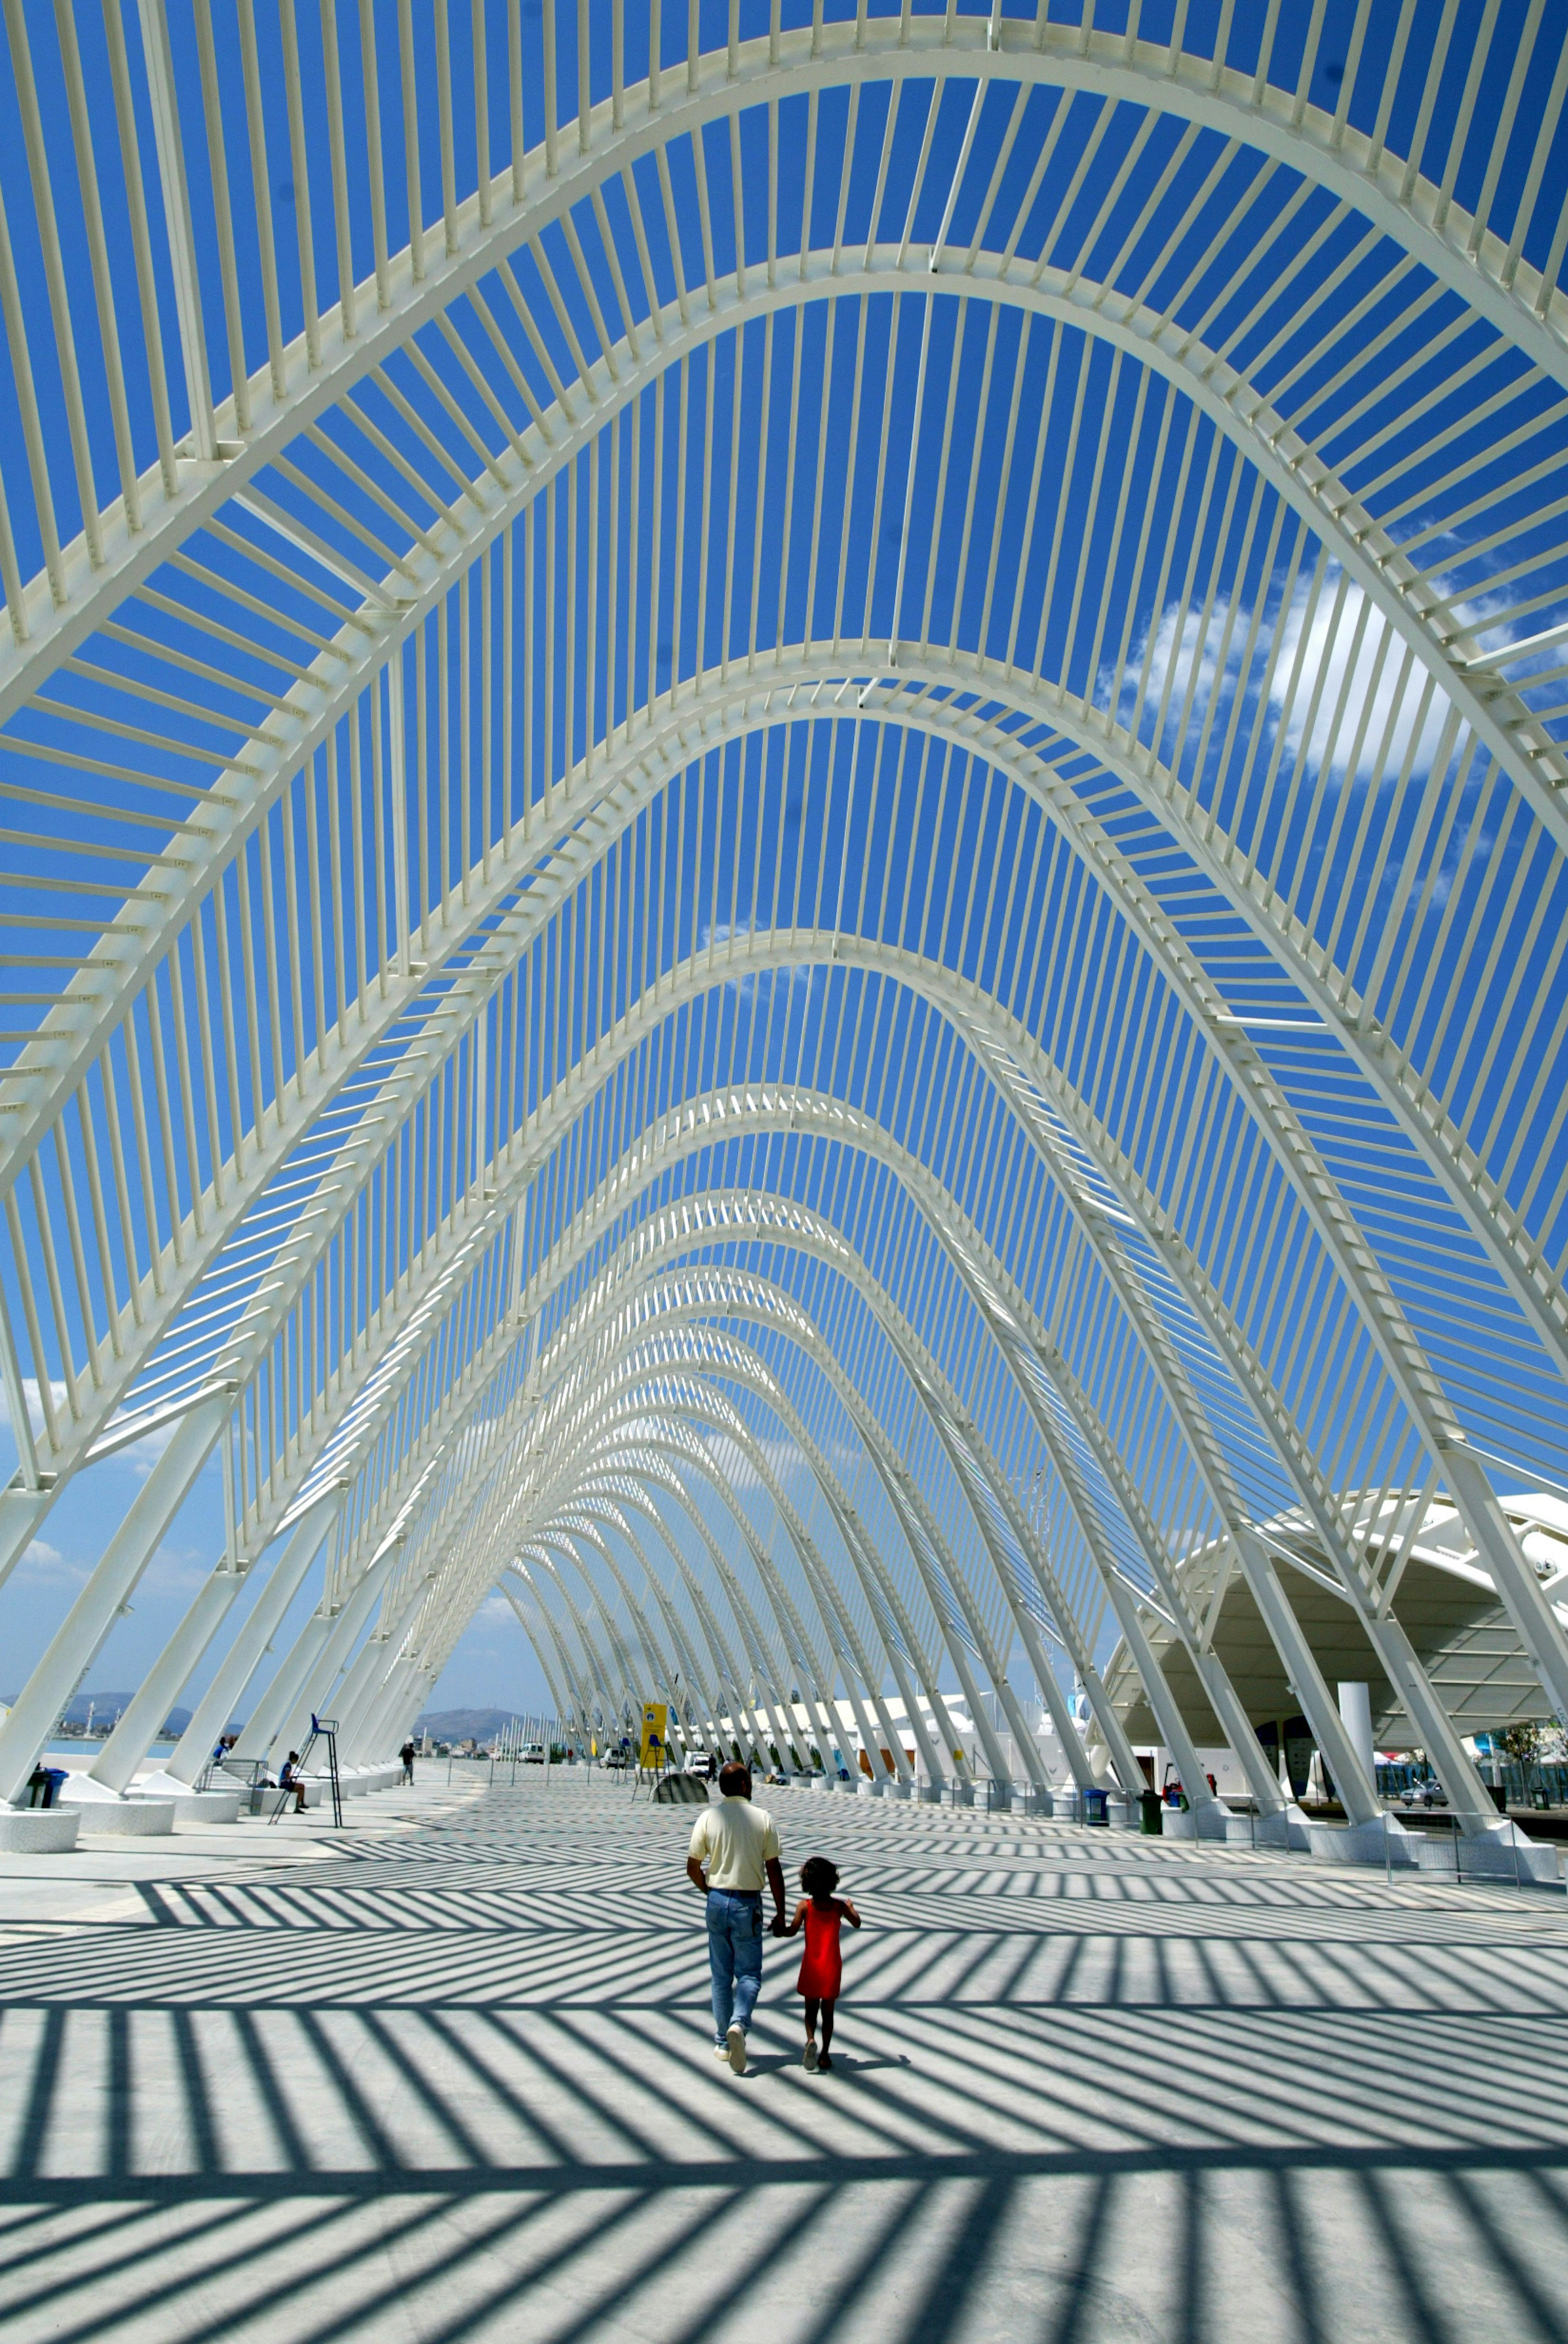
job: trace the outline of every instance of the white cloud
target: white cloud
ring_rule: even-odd
[[[198,1547],[173,1548],[160,1544],[147,1564],[142,1584],[148,1595],[171,1594],[192,1596],[206,1583],[214,1567],[214,1558]]]
[[[144,1480],[169,1444],[177,1427],[177,1420],[171,1420],[112,1452],[106,1462],[128,1467]],[[46,1422],[40,1385],[36,1378],[23,1379],[23,1396],[31,1429],[35,1438],[44,1436]],[[49,1390],[56,1422],[63,1430],[67,1418],[66,1385],[63,1380],[50,1379]],[[0,1386],[0,1432],[11,1437],[15,1447],[12,1420],[6,1391]],[[116,1422],[112,1420],[106,1430],[112,1437]]]
[[[35,1436],[46,1429],[40,1382],[33,1378],[23,1379],[23,1397],[30,1426]],[[52,1401],[57,1415],[64,1411],[66,1399],[66,1388],[64,1382],[51,1379],[49,1389]],[[8,1391],[0,1384],[0,1423],[8,1432],[13,1430]]]
[[[1299,589],[1285,614],[1270,699],[1277,722],[1282,713],[1283,698],[1300,660],[1300,675],[1284,727],[1287,750],[1300,757],[1305,740],[1307,763],[1343,774],[1354,753],[1357,777],[1369,777],[1379,768],[1396,776],[1411,759],[1414,773],[1430,772],[1450,710],[1446,697],[1434,688],[1421,704],[1426,672],[1417,660],[1406,663],[1404,644],[1356,586],[1348,586],[1340,599],[1327,581],[1309,620],[1305,589]]]
[[[1150,649],[1147,637],[1131,653],[1117,713],[1128,722],[1146,655],[1149,665],[1139,730],[1147,742],[1164,698],[1163,756],[1178,762],[1177,731],[1190,690],[1189,739],[1195,739],[1210,718],[1209,753],[1221,745],[1239,689],[1255,713],[1260,678],[1269,670],[1268,713],[1271,730],[1282,726],[1286,757],[1339,775],[1397,774],[1410,759],[1414,773],[1430,772],[1449,712],[1447,698],[1434,688],[1422,701],[1427,674],[1418,661],[1406,663],[1404,644],[1361,591],[1330,567],[1313,604],[1307,582],[1300,582],[1283,610],[1256,624],[1250,609],[1217,599],[1203,626],[1200,614],[1171,605],[1162,614]],[[1099,679],[1101,705],[1108,703],[1111,681],[1108,670]],[[1249,642],[1251,648],[1244,688],[1239,668]]]
[[[85,1581],[90,1572],[88,1563],[74,1559],[67,1559],[59,1550],[42,1539],[34,1539],[25,1550],[16,1565],[16,1575],[19,1581],[32,1580],[57,1584],[63,1581],[76,1584]]]

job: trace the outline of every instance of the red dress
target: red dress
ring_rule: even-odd
[[[839,1995],[842,1979],[842,1957],[840,1945],[842,1909],[836,1901],[824,1912],[812,1900],[804,1907],[804,1952],[797,1982],[797,1993],[805,1997],[819,2000],[834,2000]]]

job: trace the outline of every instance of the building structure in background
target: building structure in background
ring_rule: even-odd
[[[1381,1849],[1383,1803],[1335,1678],[1345,1652],[1477,1839],[1503,1829],[1465,1740],[1484,1717],[1568,1717],[1568,1647],[1553,1544],[1564,1474],[1564,27],[1550,10],[1255,10],[733,0],[731,9],[190,10],[8,6],[0,282],[10,367],[0,404],[0,789],[5,800],[0,1364],[15,1460],[0,1501],[0,1576],[39,1541],[57,1500],[133,1440],[162,1446],[84,1583],[59,1581],[47,1648],[0,1725],[0,1800],[15,1801],[209,1459],[221,1460],[228,1533],[187,1612],[91,1765],[93,1795],[121,1801],[172,1709],[193,1713],[159,1781],[194,1783],[232,1713],[242,1763],[289,1747],[329,1705],[350,1766],[397,1748],[477,1606],[499,1586],[527,1629],[567,1729],[613,1741],[656,1699],[692,1747],[873,1752],[882,1784],[1138,1785],[1138,1736],[1168,1749],[1211,1830],[1199,1743],[1226,1747],[1267,1832],[1296,1828],[1266,1734],[1299,1716],[1364,1845]]]

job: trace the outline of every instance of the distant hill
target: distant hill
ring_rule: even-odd
[[[434,1739],[455,1741],[470,1738],[479,1741],[488,1740],[516,1717],[517,1712],[495,1708],[472,1708],[425,1713],[415,1722],[415,1734],[428,1733]]]
[[[127,1691],[88,1691],[76,1695],[62,1713],[64,1726],[80,1731],[86,1727],[90,1709],[95,1727],[112,1722],[130,1702],[133,1694]],[[163,1731],[163,1738],[177,1738],[189,1723],[191,1713],[183,1707],[169,1711]],[[4,1706],[11,1705],[16,1697],[14,1693],[5,1697]]]

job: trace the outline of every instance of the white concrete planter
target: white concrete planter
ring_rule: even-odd
[[[76,1846],[81,1813],[77,1806],[66,1807],[15,1809],[0,1806],[0,1851],[34,1854],[66,1853]]]
[[[174,1807],[176,1822],[182,1826],[212,1826],[234,1824],[238,1820],[243,1794],[239,1789],[199,1793],[189,1791],[176,1794],[132,1784],[126,1794],[128,1801],[162,1803],[167,1796]]]
[[[1191,1809],[1183,1810],[1167,1805],[1162,1808],[1161,1820],[1161,1836],[1174,1840],[1196,1843],[1198,1836],[1196,1815]]]
[[[172,1833],[176,1803],[171,1800],[73,1796],[73,1786],[68,1783],[61,1793],[62,1804],[74,1809],[79,1817],[83,1835],[147,1836],[167,1835]]]

